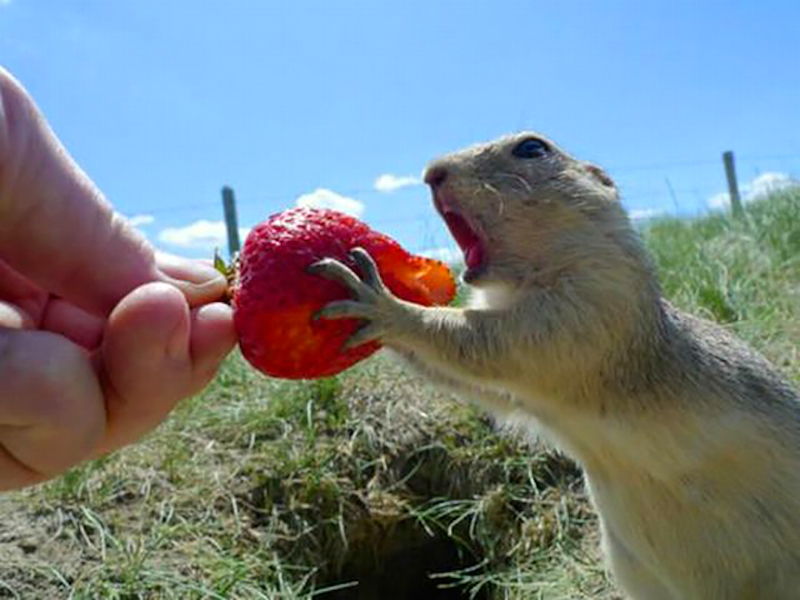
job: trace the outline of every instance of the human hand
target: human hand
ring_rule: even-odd
[[[179,400],[199,391],[208,383],[235,342],[230,307],[218,302],[226,289],[226,280],[206,264],[156,255],[148,243],[117,214],[65,151],[22,86],[0,67],[0,490],[22,487],[46,480],[85,460],[110,452],[141,437],[164,419]]]

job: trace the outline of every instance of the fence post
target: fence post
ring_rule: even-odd
[[[223,206],[227,232],[229,254],[232,259],[239,251],[240,249],[240,242],[236,209],[233,189],[228,186],[223,186],[222,191]]]
[[[733,151],[725,151],[723,154],[723,159],[728,186],[731,208],[733,216],[737,218],[743,216],[743,210],[740,197],[735,169],[734,156]]]

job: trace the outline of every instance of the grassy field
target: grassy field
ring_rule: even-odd
[[[601,599],[619,598],[598,560],[596,522],[583,493],[579,470],[569,460],[510,431],[499,431],[484,414],[423,383],[387,355],[380,355],[333,379],[302,383],[281,382],[258,376],[237,356],[232,356],[212,386],[203,394],[182,404],[172,417],[141,444],[79,468],[41,487],[0,496],[0,597],[21,598],[320,598],[343,600],[360,598]],[[643,233],[658,263],[666,295],[684,308],[721,322],[749,341],[797,381],[800,377],[800,193],[795,189],[749,205],[746,219],[737,223],[720,214],[690,221],[662,220],[651,223]]]

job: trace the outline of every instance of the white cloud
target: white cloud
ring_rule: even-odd
[[[634,221],[638,221],[650,219],[659,216],[666,214],[666,209],[662,208],[644,208],[642,209],[631,209],[629,212],[630,218]]]
[[[729,205],[729,194],[726,192],[722,192],[716,194],[709,198],[707,202],[708,206],[712,209],[726,209]]]
[[[328,189],[318,188],[312,192],[298,197],[295,204],[300,207],[328,208],[352,215],[359,218],[364,211],[364,204],[354,199],[339,194]]]
[[[151,215],[147,214],[140,214],[129,217],[126,217],[127,222],[134,227],[139,227],[151,224],[155,221],[155,217]]]
[[[227,233],[225,223],[221,221],[198,220],[190,224],[182,227],[165,228],[158,235],[158,240],[166,244],[183,248],[206,249],[210,250],[227,246]],[[248,228],[239,228],[240,240],[243,242],[249,232]]]
[[[402,188],[419,185],[421,181],[418,177],[412,176],[399,176],[392,174],[383,174],[376,179],[374,183],[374,188],[380,192],[392,192]]]
[[[743,202],[750,202],[758,199],[770,193],[798,185],[798,182],[785,173],[775,172],[768,172],[760,175],[740,187],[740,194]],[[708,199],[708,206],[713,209],[727,209],[730,203],[728,192],[721,192],[713,196]]]
[[[798,182],[794,180],[788,175],[784,173],[774,172],[767,172],[753,179],[747,187],[746,192],[748,200],[754,200],[776,191],[798,185]]]
[[[441,247],[439,248],[432,248],[421,251],[419,254],[426,257],[435,259],[447,263],[454,263],[462,261],[463,259],[461,251],[455,248],[447,247]]]

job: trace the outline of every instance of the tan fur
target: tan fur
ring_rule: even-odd
[[[603,543],[612,571],[627,594],[637,600],[800,599],[800,403],[798,395],[767,361],[717,326],[681,313],[662,299],[649,258],[620,204],[614,184],[597,168],[574,159],[548,141],[552,152],[539,159],[518,159],[510,151],[531,133],[522,133],[448,155],[429,165],[428,181],[446,173],[434,194],[455,205],[482,234],[488,253],[487,269],[471,276],[471,284],[487,292],[470,308],[424,308],[396,300],[377,282],[369,292],[362,284],[357,301],[329,310],[328,318],[356,316],[372,322],[361,338],[376,337],[405,356],[425,374],[478,401],[499,415],[533,417],[557,444],[581,463],[602,527]]]

